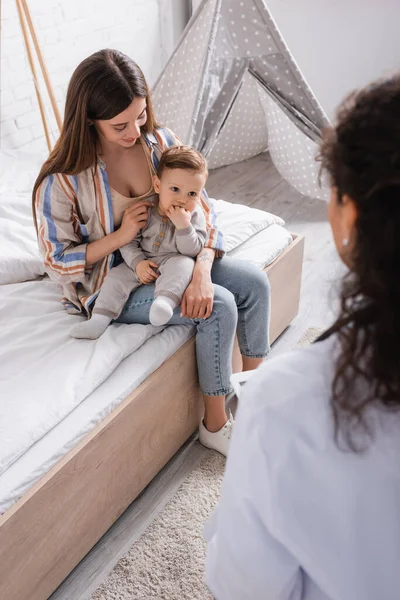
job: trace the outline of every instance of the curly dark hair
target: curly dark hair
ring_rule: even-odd
[[[331,402],[334,416],[336,439],[339,444],[344,441],[347,448],[353,451],[365,449],[365,440],[371,439],[374,432],[366,413],[373,406],[398,411],[400,407],[400,148],[400,74],[391,78],[379,81],[349,96],[339,108],[335,127],[325,132],[320,151],[321,169],[329,173],[332,185],[337,189],[337,202],[342,203],[345,194],[356,204],[357,216],[350,259],[351,269],[343,281],[341,293],[341,312],[335,323],[322,337],[324,339],[333,333],[337,334],[340,349],[333,381]]]

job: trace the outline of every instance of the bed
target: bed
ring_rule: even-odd
[[[113,324],[102,341],[70,340],[67,334],[72,320],[61,308],[57,286],[43,276],[30,220],[27,193],[31,185],[31,158],[27,157],[26,171],[17,183],[11,176],[14,157],[10,156],[8,171],[0,174],[0,229],[2,253],[0,257],[0,302],[3,329],[0,334],[1,396],[0,405],[0,594],[8,600],[45,600],[197,428],[201,412],[201,402],[197,380],[193,328],[185,326],[161,327]],[[304,239],[287,231],[281,219],[265,212],[217,201],[218,223],[225,234],[230,256],[253,261],[267,272],[272,290],[271,341],[279,336],[298,312]],[[233,357],[234,371],[242,368],[237,346]],[[43,364],[48,374],[43,382]],[[62,378],[57,368],[62,363]]]

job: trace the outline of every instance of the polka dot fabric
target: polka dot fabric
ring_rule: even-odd
[[[198,91],[201,84],[200,77],[208,46],[216,0],[212,0],[201,13],[191,29],[190,35],[186,36],[171,59],[162,75],[154,88],[152,97],[156,115],[158,121],[172,130],[185,143],[191,143],[193,118],[198,100]]]
[[[314,160],[321,129],[328,124],[326,117],[305,81],[287,48],[263,0],[203,0],[184,37],[154,89],[154,103],[158,120],[174,130],[185,143],[192,144],[206,156],[212,168],[244,160],[264,150],[268,139],[271,155],[282,175],[304,194],[326,196],[317,185],[318,168]]]
[[[302,133],[286,115],[278,105],[264,90],[259,88],[259,96],[263,106],[269,134],[269,153],[274,164],[281,175],[295,188],[304,195],[329,200],[329,191],[327,187],[319,187],[318,179],[319,166],[315,160],[318,150],[317,144]]]
[[[210,169],[238,162],[258,154],[266,149],[268,144],[268,138],[267,127],[262,106],[257,93],[257,83],[251,75],[246,73],[239,91],[233,102],[232,107],[220,132],[210,154],[207,158]]]

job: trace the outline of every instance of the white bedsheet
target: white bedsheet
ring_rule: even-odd
[[[0,475],[29,448],[62,420],[107,378],[124,358],[136,350],[150,337],[162,329],[149,325],[134,325],[114,324],[97,340],[77,340],[68,336],[74,318],[65,312],[60,302],[60,292],[57,285],[47,280],[0,286],[0,309],[2,317],[0,332]]]
[[[185,326],[171,326],[147,340],[133,353],[123,360],[106,380],[41,437],[36,436],[36,441],[13,461],[0,477],[0,514],[5,511],[63,456],[167,359],[193,334],[193,328]],[[46,309],[43,302],[46,297],[55,315],[60,321],[65,335],[73,318],[64,312],[59,302],[59,293],[56,285],[46,280],[6,287],[11,291],[3,301],[7,303],[8,319],[2,319],[9,339],[0,339],[1,388],[6,374],[4,358],[11,375],[15,374],[15,364],[21,364],[21,356],[29,356],[31,361],[42,360],[44,355],[43,341],[35,336],[30,324],[47,320],[41,316]],[[239,259],[251,260],[261,267],[268,265],[289,245],[291,237],[287,230],[279,225],[272,225],[258,233],[229,254]],[[32,388],[26,381],[23,386],[28,407],[32,398]],[[123,328],[134,328],[143,326],[113,325],[110,329],[118,330],[118,336]],[[67,364],[65,358],[61,357],[62,381],[66,380],[65,368]],[[15,329],[16,333],[11,349],[9,338]],[[53,347],[57,345],[58,333],[51,339]],[[9,302],[19,296],[13,310]],[[60,407],[56,406],[50,411],[54,419],[54,408],[58,415]],[[48,326],[46,336],[51,338],[52,328]],[[15,436],[15,430],[7,432],[9,437]],[[82,344],[94,345],[86,340]],[[7,351],[2,342],[7,341]],[[56,373],[61,373],[59,364]],[[59,386],[56,397],[58,403]],[[16,408],[15,402],[10,403]],[[31,304],[31,310],[26,309]],[[113,334],[111,340],[115,342]]]
[[[194,328],[187,326],[172,326],[166,328],[157,335],[150,338],[137,350],[120,363],[110,377],[42,438],[34,444],[0,476],[0,515],[4,512],[43,475],[116,407],[153,372],[194,334]]]

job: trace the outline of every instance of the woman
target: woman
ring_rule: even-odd
[[[42,168],[34,187],[33,198],[39,242],[48,276],[63,285],[64,305],[69,313],[89,316],[107,272],[120,260],[118,250],[133,239],[147,221],[150,196],[154,194],[151,180],[163,149],[180,143],[172,132],[157,125],[153,112],[149,90],[142,72],[132,60],[116,50],[101,50],[83,61],[74,72],[68,88],[63,129],[54,150]],[[192,281],[185,292],[180,310],[176,311],[169,324],[195,324],[197,328],[196,348],[200,385],[204,396],[205,416],[200,425],[200,442],[227,455],[233,422],[225,412],[225,398],[230,389],[231,358],[236,327],[245,370],[255,369],[268,353],[269,285],[264,273],[250,264],[223,258],[223,239],[216,226],[212,202],[204,192],[202,203],[207,222],[207,239],[205,247],[197,258]],[[118,322],[148,324],[150,307],[154,297],[154,283],[142,286],[129,296]]]
[[[207,565],[207,581],[217,600],[306,600],[397,600],[400,596],[400,347],[400,75],[355,93],[340,107],[336,128],[327,132],[321,147],[322,166],[329,172],[332,184],[329,217],[337,252],[349,269],[341,294],[341,312],[333,327],[315,344],[268,361],[245,386],[222,490],[222,500],[205,533],[210,541]]]

